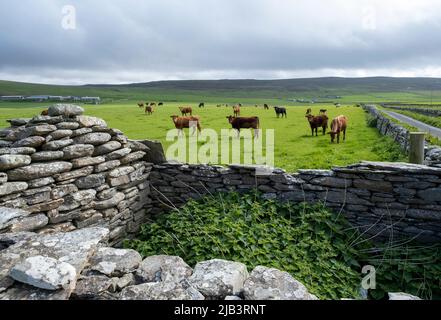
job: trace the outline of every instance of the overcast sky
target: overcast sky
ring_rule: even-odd
[[[63,84],[143,82],[154,80],[191,79],[255,78],[260,79],[330,76],[424,76],[441,77],[441,0],[213,0],[20,0],[0,0],[0,79],[9,80]]]

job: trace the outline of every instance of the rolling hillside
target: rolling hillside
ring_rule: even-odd
[[[441,101],[441,79],[435,78],[390,78],[384,77],[362,78],[331,78],[290,79],[282,80],[197,80],[175,81],[161,81],[118,85],[106,84],[94,84],[79,86],[64,86],[0,81],[0,95],[36,95],[40,94],[59,95],[99,96],[105,99],[114,100],[122,100],[126,99],[135,100],[190,101],[219,101],[219,97],[225,102],[242,100],[241,101],[258,104],[261,99],[283,100],[297,98],[332,100],[341,97],[341,101],[346,103],[353,102],[421,102],[434,100]]]

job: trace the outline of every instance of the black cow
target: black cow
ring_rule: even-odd
[[[199,108],[205,107],[205,104],[204,103],[200,103],[199,106]]]
[[[285,107],[276,107],[278,106],[274,107],[277,117],[278,119],[280,116],[281,115],[283,119],[283,117],[287,118],[287,112]]]

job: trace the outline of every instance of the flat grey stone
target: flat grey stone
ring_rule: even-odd
[[[81,126],[86,127],[91,127],[96,126],[107,127],[107,123],[102,119],[90,116],[78,116],[77,115],[76,120]]]
[[[182,284],[171,282],[159,282],[155,283],[148,283],[132,286],[127,287],[123,289],[120,295],[120,300],[204,300],[204,296],[196,289],[190,286],[185,288]]]
[[[96,147],[93,155],[95,156],[104,155],[119,149],[122,147],[121,143],[116,141],[110,141],[102,145]]]
[[[246,300],[319,300],[314,295],[310,294],[305,286],[296,280],[288,273],[273,268],[269,268],[258,266],[251,273],[249,277],[244,284],[244,295]]]
[[[69,139],[65,139],[63,140],[57,140],[51,141],[43,145],[42,148],[43,151],[52,151],[59,150],[63,148],[72,144],[73,142],[73,140]]]
[[[71,162],[73,166],[73,168],[78,168],[86,166],[89,166],[98,165],[104,162],[105,162],[105,158],[100,156],[96,157],[86,157],[74,159]]]
[[[0,155],[0,170],[4,171],[29,165],[32,161],[30,156],[26,155]]]
[[[43,137],[39,136],[32,136],[27,138],[14,142],[11,147],[28,147],[37,148],[41,146],[47,140]]]
[[[31,155],[32,160],[35,161],[48,161],[59,160],[63,158],[64,154],[62,151],[40,151],[42,152],[37,152]]]
[[[18,192],[26,190],[28,188],[28,184],[25,182],[7,182],[0,185],[0,196],[10,195],[11,194],[18,193]]]
[[[101,173],[97,174],[91,174],[87,176],[79,178],[75,183],[78,188],[80,189],[84,189],[95,188],[105,184],[105,175]]]
[[[30,214],[30,212],[20,209],[13,208],[3,207],[0,206],[0,230],[10,226],[12,224],[18,219],[26,217]]]
[[[110,208],[116,206],[117,204],[125,199],[125,197],[124,193],[119,192],[117,193],[116,193],[114,197],[110,199],[101,201],[96,201],[95,204],[95,209],[100,210],[102,210]]]
[[[193,271],[184,261],[182,258],[175,256],[155,255],[157,256],[150,256],[143,260],[136,272],[136,275],[144,282],[151,282],[168,281],[179,282],[185,279],[187,279],[192,275]]]
[[[106,171],[119,167],[121,164],[119,160],[112,160],[100,164],[95,167],[95,172],[97,172],[97,173]],[[106,159],[104,158],[103,158],[104,160]]]
[[[94,151],[94,146],[90,144],[75,144],[63,148],[62,150],[64,153],[64,159],[68,160],[77,158],[88,157],[92,155]]]
[[[74,138],[74,142],[77,144],[83,144],[100,145],[105,143],[111,140],[111,135],[107,133],[97,132],[93,132],[95,133],[90,133],[76,137]]]
[[[118,276],[135,271],[138,267],[142,260],[141,255],[137,252],[133,250],[128,249],[100,248],[97,252],[91,259],[91,269],[98,271],[103,274],[110,276]]]
[[[79,123],[75,122],[62,122],[57,124],[56,125],[57,129],[62,130],[74,130],[78,128],[79,127]]]
[[[10,181],[22,180],[26,181],[51,176],[55,174],[62,173],[68,171],[72,168],[72,164],[69,162],[64,162],[58,161],[60,162],[50,162],[42,164],[37,163],[28,165],[29,166],[14,169],[8,172],[8,177]]]
[[[62,116],[69,117],[76,116],[80,115],[84,113],[84,109],[81,107],[77,105],[69,104],[56,104],[48,108],[48,112],[49,116]]]
[[[192,275],[189,279],[189,283],[197,290],[201,292],[206,297],[218,299],[223,299],[227,296],[234,295],[238,295],[243,292],[245,280],[248,278],[248,274],[246,266],[241,263],[217,259],[197,263],[195,267]]]
[[[47,216],[44,214],[34,214],[19,219],[11,224],[9,228],[10,232],[22,232],[38,230],[48,224],[49,220]]]
[[[0,151],[0,155],[8,154],[13,155],[28,155],[32,154],[36,152],[36,150],[35,148],[27,147],[21,147],[17,148],[1,148]]]

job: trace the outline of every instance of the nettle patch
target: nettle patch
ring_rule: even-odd
[[[125,246],[138,250],[144,257],[159,254],[180,256],[191,265],[195,265],[197,261],[219,258],[245,263],[250,270],[259,265],[276,268],[288,272],[304,284],[313,294],[323,299],[360,298],[361,281],[364,276],[361,272],[363,265],[373,265],[376,270],[376,290],[370,290],[370,297],[377,299],[384,298],[387,291],[404,291],[425,298],[441,298],[439,277],[441,270],[440,246],[416,249],[408,244],[397,244],[379,248],[362,238],[357,229],[352,228],[341,214],[334,213],[322,205],[280,203],[276,201],[263,199],[258,192],[241,195],[234,193],[209,196],[197,201],[192,200],[183,207],[172,212],[162,215],[153,223],[144,225],[137,239],[124,242]]]

